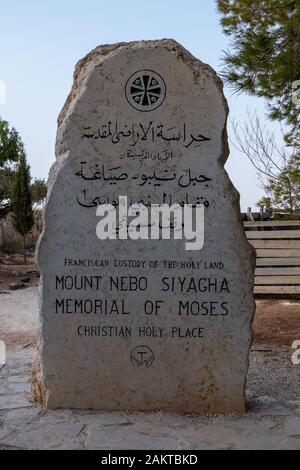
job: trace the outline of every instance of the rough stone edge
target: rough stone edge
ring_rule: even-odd
[[[112,57],[120,51],[124,49],[138,49],[146,47],[153,48],[163,47],[180,59],[191,68],[195,78],[195,83],[205,73],[208,78],[213,78],[218,88],[222,92],[223,98],[223,103],[226,111],[228,114],[228,107],[227,102],[223,94],[223,82],[211,66],[203,62],[194,56],[174,39],[165,39],[158,40],[147,40],[127,42],[121,42],[114,44],[99,45],[76,63],[73,78],[73,84],[70,92],[57,119],[58,127],[62,124],[68,114],[69,109],[76,99],[79,91],[86,82],[88,77],[87,71],[91,63],[95,68]]]
[[[43,294],[43,276],[42,271],[39,266],[38,257],[40,245],[46,237],[46,223],[47,205],[50,199],[56,178],[66,162],[68,157],[68,153],[54,162],[49,171],[47,186],[47,193],[45,205],[43,211],[43,229],[37,242],[36,249],[35,261],[40,273],[40,277],[38,289],[39,320],[39,334],[36,358],[32,367],[32,377],[31,392],[33,400],[45,407],[47,407],[49,396],[49,392],[45,386],[43,368],[43,362],[42,358],[43,354],[43,340],[42,333],[43,319],[41,315]]]

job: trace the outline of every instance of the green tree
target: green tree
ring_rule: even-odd
[[[217,0],[218,11],[221,15],[221,24],[225,33],[233,38],[230,50],[226,54],[224,58],[225,65],[223,74],[227,82],[237,91],[245,91],[251,94],[264,97],[268,100],[270,115],[273,119],[285,120],[295,131],[299,130],[299,100],[293,98],[293,86],[300,78],[300,0]]]
[[[263,206],[265,210],[273,210],[272,204],[271,202],[271,198],[264,196],[257,202],[256,206],[259,207]]]
[[[259,185],[264,189],[266,196],[259,201],[257,205],[263,205],[273,209],[274,213],[278,212],[286,214],[286,218],[299,218],[300,212],[300,155],[297,150],[297,147],[290,147],[284,146],[282,149],[278,144],[273,132],[270,132],[267,127],[263,125],[257,114],[248,112],[248,118],[244,126],[236,121],[232,121],[232,125],[234,138],[232,142],[236,149],[248,158],[257,172],[258,180]]]
[[[300,159],[298,155],[294,155],[289,161],[285,168],[284,168],[276,179],[270,179],[265,187],[266,194],[268,195],[268,198],[264,198],[257,204],[262,205],[260,204],[271,206],[272,209],[276,218],[281,217],[291,220],[296,220],[300,219]]]
[[[23,151],[23,144],[18,132],[12,127],[10,127],[8,122],[0,118],[0,218],[6,215],[11,208],[11,193],[15,169],[15,163],[19,161],[20,156]]]
[[[27,233],[29,232],[33,225],[32,196],[30,186],[31,179],[29,166],[26,159],[25,151],[23,150],[16,170],[11,197],[14,216],[13,221],[15,229],[18,231],[23,238],[23,242],[24,262],[27,262],[26,254],[25,239]]]
[[[11,196],[12,192],[12,188],[15,178],[16,170],[15,166],[4,165],[4,168],[0,169],[0,218],[8,213],[12,209]],[[47,192],[47,185],[44,179],[34,179],[30,186],[31,193],[32,197],[32,203],[37,205],[41,204],[43,205]]]
[[[4,165],[10,162],[17,162],[23,149],[23,144],[18,132],[14,128],[10,128],[8,122],[0,118],[0,168],[3,168]]]
[[[232,38],[231,46],[224,56],[223,78],[237,92],[243,91],[256,96],[263,97],[267,100],[270,117],[286,124],[288,128],[284,136],[285,150],[283,151],[277,147],[273,138],[265,135],[265,130],[249,119],[243,138],[234,130],[240,150],[249,158],[257,172],[272,206],[293,218],[299,213],[299,186],[300,170],[299,166],[300,146],[300,6],[299,0],[217,0],[217,7],[221,17],[221,24],[225,33]]]
[[[4,168],[0,169],[0,219],[4,215],[10,210],[11,206],[11,192],[14,179],[15,171],[13,167],[9,166],[5,166]]]
[[[47,185],[44,179],[37,179],[35,178],[33,183],[31,185],[32,200],[33,204],[43,204],[46,197],[47,191]]]

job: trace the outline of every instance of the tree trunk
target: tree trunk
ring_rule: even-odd
[[[25,240],[25,236],[23,236],[23,249],[24,263],[27,264],[26,248]]]

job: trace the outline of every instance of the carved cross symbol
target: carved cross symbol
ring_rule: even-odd
[[[132,97],[134,101],[142,106],[149,106],[153,105],[157,101],[160,96],[161,92],[161,88],[158,83],[155,77],[147,74],[141,74],[138,78],[137,76],[131,86],[130,91]]]

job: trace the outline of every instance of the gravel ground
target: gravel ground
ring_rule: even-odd
[[[274,398],[282,400],[287,400],[300,399],[300,365],[294,365],[291,360],[292,348],[268,345],[253,345],[250,355],[250,360],[246,390],[248,399],[262,395],[267,395]],[[300,435],[300,427],[299,432]]]
[[[6,342],[8,350],[7,363],[0,372],[0,449],[171,449],[300,449],[300,366],[291,364],[291,347],[268,344],[254,344],[250,356],[250,363],[247,386],[247,397],[248,413],[243,416],[234,415],[222,416],[192,415],[159,412],[151,413],[101,412],[67,410],[47,411],[30,401],[30,378],[32,362],[35,354],[38,325],[37,287],[31,287],[18,291],[0,295],[0,338]]]

